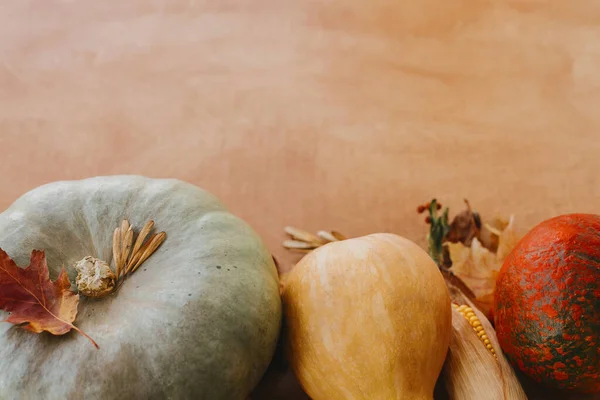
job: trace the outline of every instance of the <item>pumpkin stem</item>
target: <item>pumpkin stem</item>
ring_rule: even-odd
[[[78,274],[76,279],[76,283],[79,293],[85,296],[95,298],[102,297],[111,293],[115,290],[116,280],[115,275],[107,263],[99,259],[88,256],[74,264]]]
[[[114,274],[106,262],[92,257],[86,257],[75,265],[78,275],[76,283],[79,291],[82,295],[89,297],[103,297],[117,291],[122,285],[125,279],[139,268],[162,244],[166,239],[166,232],[159,232],[148,237],[154,226],[154,221],[148,221],[141,230],[134,244],[134,233],[133,228],[126,219],[113,231],[113,242],[112,246],[115,269]]]

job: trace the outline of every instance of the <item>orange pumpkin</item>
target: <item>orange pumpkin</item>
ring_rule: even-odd
[[[286,278],[283,293],[287,327],[286,346],[291,365],[304,389],[313,400],[350,399],[432,399],[435,384],[443,365],[449,345],[451,330],[451,310],[449,294],[443,278],[436,265],[426,252],[409,240],[393,234],[374,234],[367,236],[328,244],[305,256]]]

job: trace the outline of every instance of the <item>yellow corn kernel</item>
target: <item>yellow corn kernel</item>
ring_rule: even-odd
[[[479,319],[472,309],[466,305],[459,305],[452,303],[452,307],[465,317],[472,327],[484,345],[492,354],[496,358],[498,358],[493,347]]]

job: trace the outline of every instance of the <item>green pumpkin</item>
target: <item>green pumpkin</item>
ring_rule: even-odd
[[[115,293],[100,299],[81,297],[75,324],[99,344],[98,350],[87,339],[73,331],[66,335],[36,334],[7,323],[0,323],[0,399],[186,399],[227,400],[244,399],[258,383],[273,356],[281,322],[281,309],[277,271],[271,255],[257,234],[242,220],[229,213],[215,197],[193,185],[176,180],[161,180],[135,176],[111,176],[75,181],[55,182],[35,189],[24,195],[0,215],[0,246],[21,266],[28,266],[32,249],[45,250],[52,280],[56,279],[62,266],[66,266],[72,283],[78,275],[72,265],[88,255],[112,263],[112,233],[124,218],[139,230],[147,220],[155,220],[156,229],[167,232],[167,240]],[[0,310],[0,319],[8,314]]]

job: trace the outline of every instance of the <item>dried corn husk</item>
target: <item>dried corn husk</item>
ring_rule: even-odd
[[[467,319],[454,308],[452,323],[453,328],[450,347],[442,373],[442,379],[450,399],[463,400],[477,400],[481,399],[492,400],[526,400],[527,397],[512,368],[502,353],[493,328],[482,312],[477,309],[468,299],[464,298],[465,304],[472,308],[484,329],[495,352],[495,356],[488,350]]]

